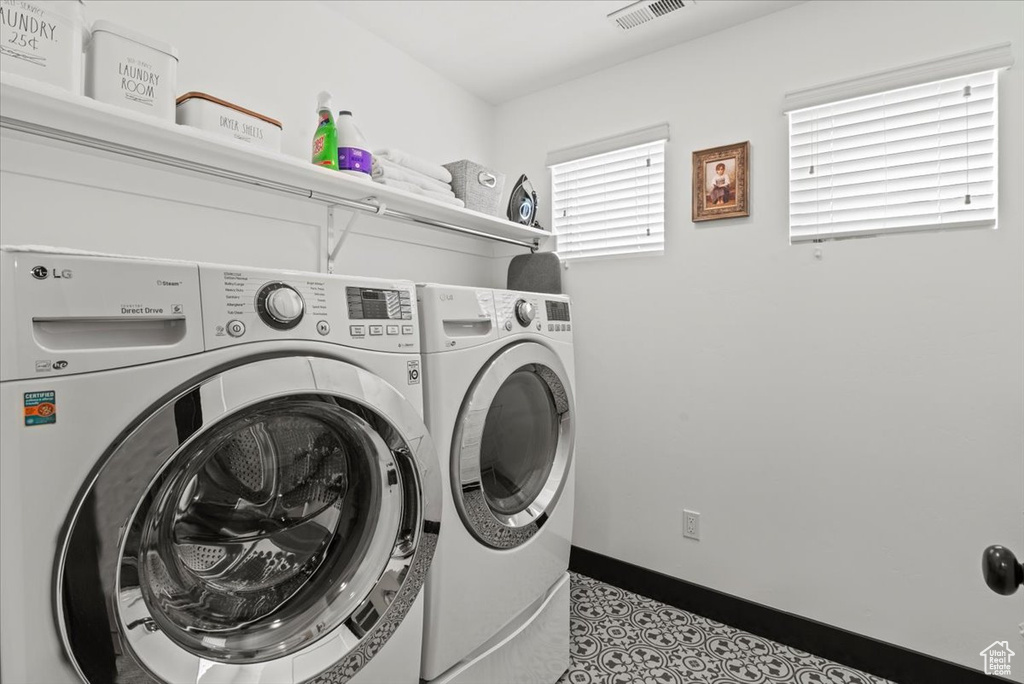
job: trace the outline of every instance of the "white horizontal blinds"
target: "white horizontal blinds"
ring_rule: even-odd
[[[557,252],[562,258],[573,258],[663,252],[664,237],[665,139],[552,165],[552,213],[554,229],[558,237]]]
[[[893,232],[996,225],[996,71],[988,71],[789,112],[790,132],[790,235],[793,242]]]

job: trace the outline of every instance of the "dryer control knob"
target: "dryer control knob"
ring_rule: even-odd
[[[283,283],[269,283],[262,288],[257,296],[257,307],[260,317],[270,326],[279,329],[289,329],[296,326],[302,318],[304,311],[304,303],[300,294],[289,286]]]
[[[518,300],[515,305],[515,315],[520,324],[527,327],[535,318],[535,310],[533,304],[525,300]]]

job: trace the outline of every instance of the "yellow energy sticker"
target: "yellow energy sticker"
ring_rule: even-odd
[[[54,391],[24,392],[24,418],[26,426],[52,424],[56,422],[56,403]]]

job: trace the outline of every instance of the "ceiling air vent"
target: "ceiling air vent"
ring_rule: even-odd
[[[684,0],[640,0],[609,14],[607,18],[623,30],[630,30],[668,14],[685,6]]]

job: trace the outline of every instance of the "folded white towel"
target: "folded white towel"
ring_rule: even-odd
[[[431,178],[411,169],[406,168],[382,158],[374,157],[373,161],[372,176],[375,180],[383,178],[414,184],[426,190],[455,196],[450,184]]]
[[[373,151],[376,157],[382,158],[417,172],[445,183],[450,183],[452,179],[451,173],[441,165],[432,163],[399,150],[390,148]]]
[[[374,181],[383,185],[415,194],[421,195],[437,201],[444,202],[459,207],[465,207],[464,202],[451,194],[446,194],[430,191],[411,183],[385,178],[381,178]]]

